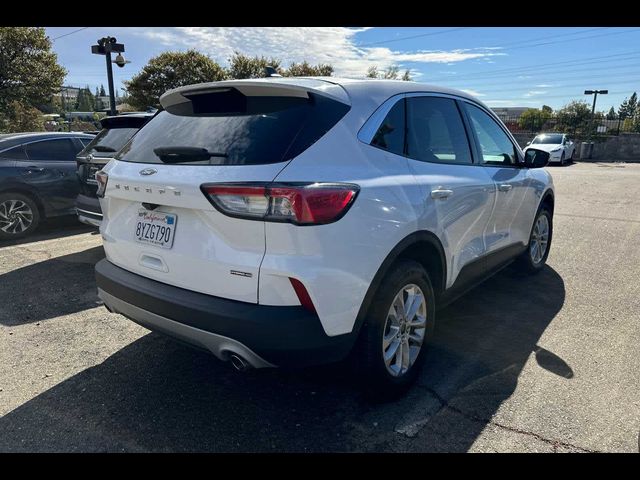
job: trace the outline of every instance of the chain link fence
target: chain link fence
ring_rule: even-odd
[[[537,117],[499,115],[498,116],[512,133],[529,134],[536,134],[542,132],[560,132],[570,134],[577,138],[585,138],[589,136],[615,136],[624,133],[640,133],[640,119],[634,119],[617,116],[613,117],[597,117],[592,121],[590,116],[574,116],[559,114],[550,114],[544,118]]]

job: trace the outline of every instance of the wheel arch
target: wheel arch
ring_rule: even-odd
[[[542,195],[538,210],[544,205],[546,205],[550,208],[552,216],[553,216],[555,204],[554,191],[550,188]]]
[[[429,274],[437,301],[444,291],[446,286],[447,272],[447,264],[443,246],[440,240],[434,233],[425,230],[414,232],[406,237],[397,244],[385,258],[375,275],[366,293],[358,313],[352,333],[359,333],[374,297],[383,279],[398,259],[412,259],[423,265]]]
[[[10,185],[5,187],[0,191],[0,195],[11,193],[18,193],[27,196],[33,200],[37,207],[39,212],[40,218],[44,219],[46,215],[46,211],[44,203],[36,191],[26,186],[18,185]]]

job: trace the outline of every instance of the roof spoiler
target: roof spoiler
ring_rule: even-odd
[[[326,96],[342,103],[349,104],[347,96],[335,95],[322,89],[299,84],[259,80],[232,80],[197,84],[177,88],[168,91],[160,97],[160,103],[164,109],[173,114],[187,116],[199,115],[196,108],[194,112],[194,101],[199,98],[203,99],[214,94],[234,91],[245,97],[282,97],[308,99],[310,93]]]

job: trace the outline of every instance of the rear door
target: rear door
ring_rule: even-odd
[[[318,124],[319,119],[327,119],[323,112],[337,102],[315,93],[282,87],[273,92],[268,84],[257,87],[252,83],[252,88],[243,91],[241,87],[220,89],[200,95],[185,93],[176,109],[169,106],[146,124],[105,168],[109,176],[105,196],[101,201],[104,218],[101,228],[107,258],[113,263],[132,272],[172,285],[203,293],[241,301],[258,303],[258,273],[265,250],[264,221],[231,217],[218,211],[201,188],[204,183],[271,182],[287,163],[326,132],[332,125]],[[166,233],[168,226],[172,232],[167,242],[159,240],[143,224],[151,219],[160,226],[153,232]],[[345,109],[331,121],[335,124],[349,108]]]
[[[80,142],[70,137],[37,141],[25,144],[26,159],[18,161],[18,166],[23,180],[37,189],[44,201],[48,203],[53,213],[65,213],[73,210],[75,199],[79,192],[79,188],[75,172],[76,168],[75,157],[82,147]]]
[[[471,276],[480,275],[484,269],[482,258],[486,249],[483,236],[493,208],[495,185],[484,169],[473,164],[471,145],[467,135],[458,103],[455,99],[427,94],[413,94],[406,97],[407,138],[406,149],[409,165],[422,189],[425,211],[422,221],[425,227],[439,229],[440,237],[450,255],[447,267],[449,274],[447,287],[451,286],[463,268],[477,260],[474,271],[469,272]],[[434,227],[428,227],[433,222]]]
[[[504,249],[521,247],[528,242],[532,219],[539,203],[532,187],[528,169],[522,167],[519,149],[503,126],[486,111],[477,105],[465,102],[465,107],[481,158],[483,168],[495,183],[497,192],[494,211],[485,233],[487,253],[494,253]],[[510,250],[504,250],[508,254]]]

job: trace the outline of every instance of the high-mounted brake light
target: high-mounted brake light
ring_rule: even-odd
[[[241,218],[280,222],[289,222],[299,225],[314,225],[330,223],[336,221],[346,213],[353,202],[359,190],[358,185],[339,183],[315,183],[309,184],[207,184],[200,187],[218,210],[227,215]]]
[[[101,198],[104,197],[107,185],[108,179],[108,174],[101,170],[96,172],[95,176],[98,186],[97,192],[96,193],[97,197]]]

